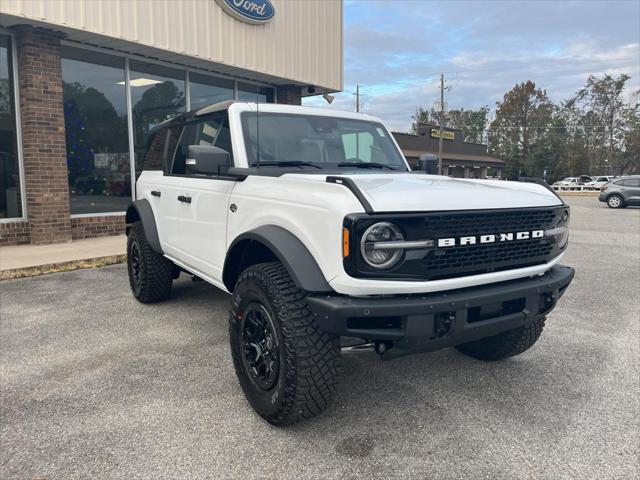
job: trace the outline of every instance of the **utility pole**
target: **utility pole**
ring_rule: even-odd
[[[442,176],[442,167],[443,145],[443,133],[444,111],[444,76],[441,72],[440,81],[440,104],[439,133],[438,168],[438,174]]]
[[[360,86],[358,83],[356,86],[356,112],[360,113]]]

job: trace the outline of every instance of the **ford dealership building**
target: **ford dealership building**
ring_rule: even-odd
[[[343,83],[342,1],[230,0],[1,0],[0,5],[0,245],[53,243],[124,232],[124,211],[135,192],[135,180],[146,135],[153,126],[181,112],[228,99],[299,104],[302,96],[340,91]]]

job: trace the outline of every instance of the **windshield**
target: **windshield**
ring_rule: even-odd
[[[324,116],[281,113],[259,113],[259,125],[255,112],[244,112],[241,116],[249,166],[254,166],[258,163],[285,166],[290,163],[300,167],[351,169],[356,168],[364,168],[407,171],[406,164],[386,129],[380,123]]]

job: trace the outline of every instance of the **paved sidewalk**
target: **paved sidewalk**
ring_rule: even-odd
[[[51,265],[56,265],[122,255],[126,254],[126,235],[113,236],[79,240],[68,243],[45,245],[25,245],[0,247],[0,271],[26,269]]]

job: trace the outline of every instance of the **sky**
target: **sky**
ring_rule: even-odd
[[[354,111],[356,83],[362,85],[362,111],[380,117],[392,130],[408,131],[417,106],[430,107],[439,99],[439,76],[443,71],[446,84],[445,103],[449,109],[474,108],[486,105],[492,108],[517,83],[532,79],[554,102],[566,99],[582,87],[590,74],[630,74],[627,93],[640,89],[640,0],[606,1],[512,1],[344,0],[344,89],[329,106],[320,96],[304,99],[303,104]]]

